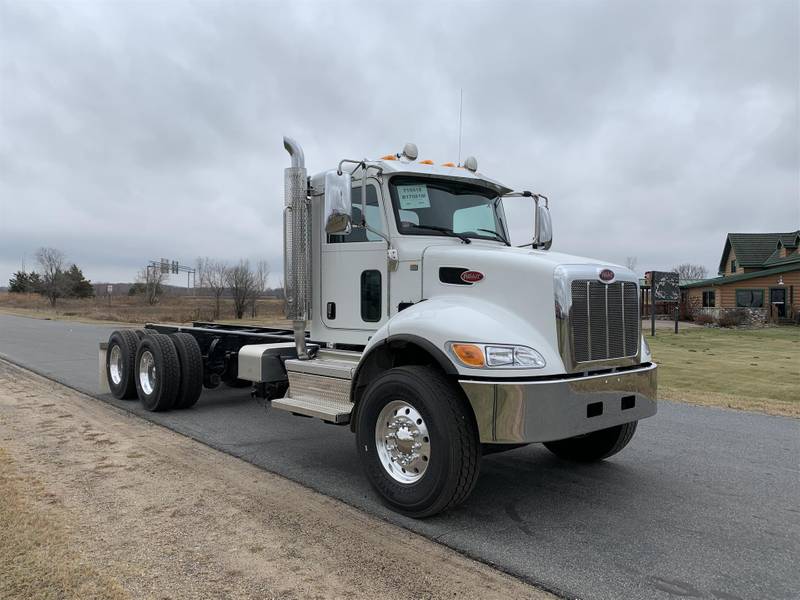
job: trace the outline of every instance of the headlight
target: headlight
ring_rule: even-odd
[[[524,346],[489,345],[453,342],[448,344],[450,352],[462,365],[471,368],[520,368],[539,369],[546,366],[546,362],[540,353],[531,348]]]

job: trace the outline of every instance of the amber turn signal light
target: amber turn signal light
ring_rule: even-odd
[[[485,363],[483,353],[480,347],[473,344],[453,343],[451,347],[454,354],[465,366],[472,367],[483,367]]]

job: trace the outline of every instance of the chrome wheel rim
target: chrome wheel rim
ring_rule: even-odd
[[[117,345],[114,345],[111,349],[109,359],[109,375],[114,385],[119,385],[122,380],[123,364],[121,348]]]
[[[404,484],[415,483],[423,477],[429,464],[430,456],[430,437],[426,423],[418,411],[410,404],[404,401],[391,401],[383,408],[376,423],[375,438],[378,457],[383,468],[394,480]]]
[[[144,393],[148,395],[152,394],[156,383],[156,376],[155,361],[153,355],[149,350],[145,350],[140,357],[138,373],[140,385]]]

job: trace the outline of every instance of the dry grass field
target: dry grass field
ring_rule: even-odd
[[[798,417],[800,412],[800,328],[788,326],[752,330],[708,328],[682,325],[679,335],[672,334],[672,322],[659,322],[656,338],[647,337],[659,366],[659,397],[663,399],[748,410]],[[37,295],[0,293],[0,312],[43,318],[86,320],[132,324],[152,322],[186,323],[212,320],[214,299],[177,296],[165,296],[154,306],[147,305],[140,297],[114,297],[110,303],[104,298],[59,300],[54,311],[45,299]],[[231,300],[224,299],[219,322],[259,325],[290,326],[283,318],[283,301],[275,299],[258,300],[255,319],[249,313],[244,320],[235,320]],[[650,324],[643,323],[646,333]]]
[[[659,398],[798,417],[800,413],[800,328],[792,326],[759,329],[685,328],[677,335],[669,331],[659,331],[655,338],[647,336],[655,360],[659,365]]]
[[[163,296],[157,304],[150,306],[139,296],[126,296],[112,297],[111,301],[104,297],[84,299],[59,299],[54,309],[47,300],[37,294],[18,294],[0,293],[0,312],[43,318],[58,319],[70,319],[141,324],[148,322],[188,323],[195,321],[211,321],[214,313],[214,299],[206,297],[174,296]],[[222,299],[220,322],[234,321],[239,323],[283,324],[283,301],[275,299],[262,299],[257,302],[255,318],[248,312],[243,320],[236,321],[231,299]]]

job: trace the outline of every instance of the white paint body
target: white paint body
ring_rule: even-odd
[[[456,238],[433,235],[401,235],[396,225],[389,190],[389,179],[394,174],[455,178],[491,187],[501,195],[511,190],[497,182],[462,168],[430,166],[401,160],[375,162],[384,170],[381,179],[370,177],[368,184],[375,187],[379,207],[368,213],[368,224],[384,232],[390,241],[372,235],[374,241],[329,244],[323,226],[324,173],[312,177],[313,244],[312,255],[313,285],[311,338],[331,345],[365,345],[365,352],[388,337],[404,334],[421,337],[446,353],[448,342],[524,345],[535,349],[546,359],[546,367],[538,369],[470,369],[453,360],[459,374],[501,378],[562,374],[567,372],[559,354],[555,315],[554,270],[558,265],[594,265],[615,270],[617,280],[638,282],[635,274],[624,267],[586,258],[548,251],[509,247],[499,241],[475,239],[469,245]],[[378,322],[365,322],[360,315],[360,276],[367,269],[380,270],[382,307]],[[482,272],[485,279],[472,285],[450,285],[438,280],[441,266],[461,267]],[[400,259],[397,269],[391,270],[386,259],[390,243]],[[336,319],[328,318],[327,307],[331,301],[336,305]],[[650,361],[649,354],[643,345],[641,361]],[[356,176],[352,189],[359,190],[361,184]],[[398,308],[401,303],[414,303],[400,312]],[[512,202],[527,202],[527,198],[512,198]],[[506,222],[500,204],[501,219]]]

